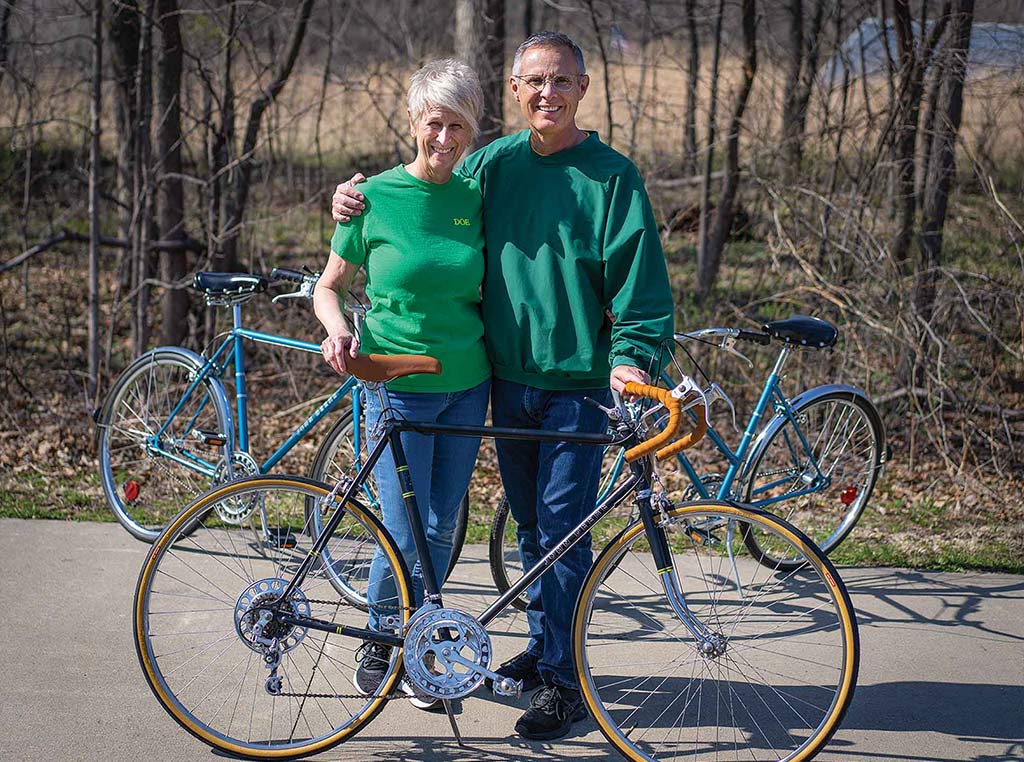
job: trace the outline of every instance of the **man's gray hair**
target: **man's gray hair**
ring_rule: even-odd
[[[582,52],[578,45],[569,37],[563,33],[544,31],[531,36],[524,41],[515,52],[512,69],[513,75],[519,75],[520,69],[521,57],[526,50],[532,47],[542,46],[549,47],[563,47],[571,51],[574,56],[577,66],[579,75],[584,75],[586,71]]]
[[[478,124],[483,111],[483,95],[479,80],[474,70],[463,62],[453,59],[439,59],[429,63],[412,75],[408,95],[408,108],[413,121],[417,121],[428,108],[445,108],[457,114],[465,122],[474,140],[479,130]]]

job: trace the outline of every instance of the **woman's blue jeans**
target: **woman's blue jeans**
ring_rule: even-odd
[[[432,564],[440,584],[449,565],[459,508],[470,482],[480,444],[480,438],[442,435],[435,436],[404,432],[400,435],[416,497],[418,511],[424,527]],[[468,390],[446,393],[388,392],[390,404],[398,417],[411,421],[430,422],[460,425],[483,425],[486,413],[490,379]],[[392,536],[411,572],[416,606],[423,600],[423,582],[413,537],[390,446],[383,453],[374,470],[384,524]],[[389,574],[383,555],[379,548],[371,564],[368,593],[370,608],[369,627],[378,630],[391,629],[381,625],[381,618],[395,613],[387,609],[397,600],[394,581]],[[376,392],[367,392],[365,407],[367,432],[371,432],[383,413]],[[368,435],[369,447],[377,443]]]
[[[497,439],[496,444],[500,473],[512,514],[518,525],[518,543],[524,569],[529,570],[595,508],[603,447],[591,445]],[[577,688],[572,656],[571,629],[576,600],[593,560],[590,534],[586,535],[529,588],[530,602],[527,609],[530,639],[526,650],[539,658],[538,669],[545,683]],[[587,397],[607,407],[610,403],[610,390],[550,391],[494,378],[492,389],[492,419],[495,426],[593,433],[605,433],[608,419],[602,411],[586,401]]]

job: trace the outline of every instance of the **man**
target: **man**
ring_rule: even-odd
[[[661,343],[671,336],[673,316],[671,291],[654,218],[639,173],[630,161],[576,125],[576,111],[589,86],[580,48],[564,34],[545,32],[528,38],[516,51],[509,86],[530,129],[497,140],[466,158],[461,171],[479,179],[484,201],[486,268],[482,306],[487,347],[493,365],[492,418],[495,426],[602,433],[608,424],[604,413],[587,399],[609,405],[608,386],[619,393],[629,380],[649,384]],[[574,604],[593,559],[589,537],[580,542],[531,587],[528,617],[531,638],[525,651],[501,666],[497,672],[523,681],[524,691],[543,685],[516,726],[517,733],[532,740],[563,737],[585,713],[572,663],[571,628]],[[531,568],[595,507],[602,449],[594,446],[497,440],[497,455],[504,487],[519,528],[519,544],[525,570]],[[357,175],[337,188],[332,209],[336,220],[343,221],[362,212]]]

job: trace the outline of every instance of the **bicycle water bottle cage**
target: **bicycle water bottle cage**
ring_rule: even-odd
[[[763,330],[772,337],[788,344],[803,346],[811,348],[823,348],[835,346],[837,340],[838,332],[835,326],[825,320],[803,315],[794,315],[785,320],[764,323]]]
[[[237,273],[199,272],[194,276],[193,285],[194,289],[203,293],[207,303],[212,306],[223,306],[241,303],[248,300],[258,293],[264,292],[269,284],[265,277],[253,274]]]

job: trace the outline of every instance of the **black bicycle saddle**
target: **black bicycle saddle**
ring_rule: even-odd
[[[265,291],[268,285],[266,277],[252,274],[240,273],[198,272],[195,276],[193,282],[193,288],[209,295],[233,295],[252,294]]]
[[[818,318],[802,315],[794,315],[787,319],[764,323],[763,330],[774,338],[789,344],[795,344],[812,348],[822,348],[835,346],[839,331],[829,322]]]

